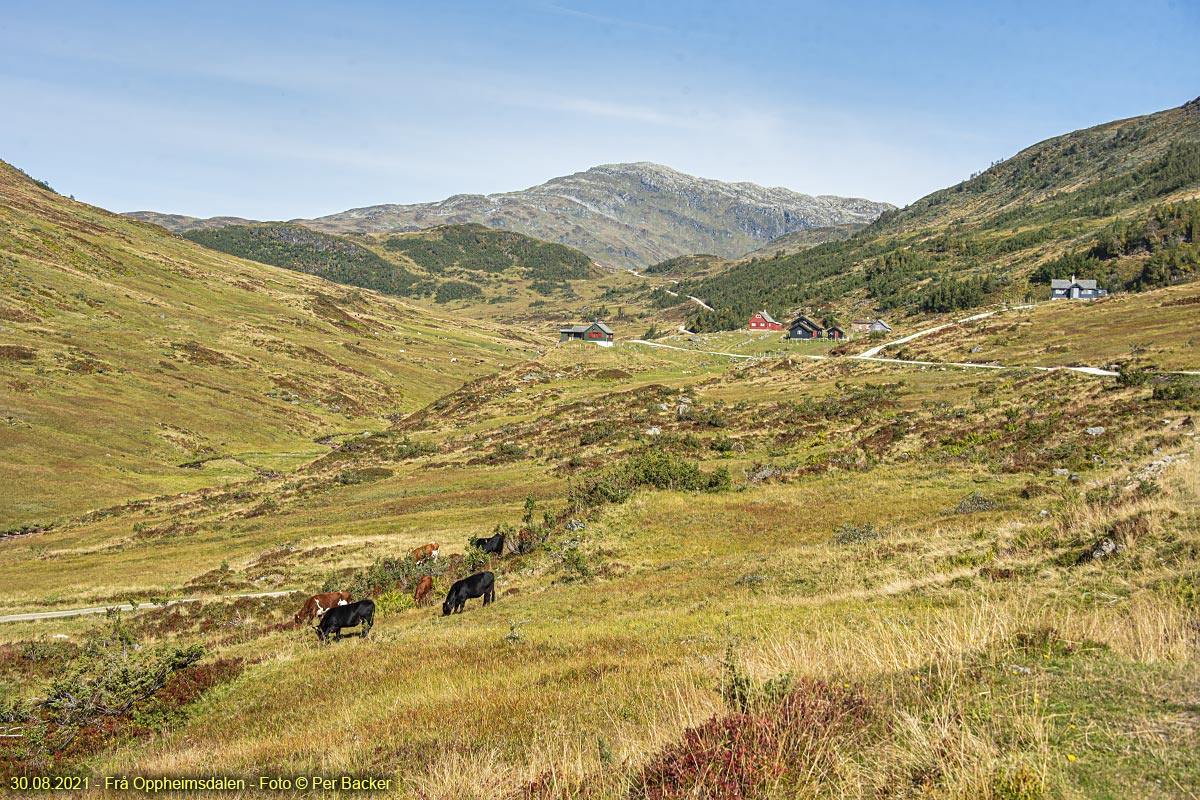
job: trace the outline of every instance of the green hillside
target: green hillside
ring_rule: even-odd
[[[389,416],[409,412],[519,353],[527,344],[488,322],[469,322],[315,277],[226,256],[149,225],[63,198],[0,162],[0,453],[0,486],[21,488],[0,492],[0,530],[41,525],[128,500],[218,484],[262,473],[284,473],[330,449],[324,436],[386,427]]]
[[[452,269],[473,270],[489,273],[503,272],[513,267],[522,267],[533,282],[587,279],[592,276],[592,261],[585,254],[566,246],[542,241],[519,233],[488,228],[480,224],[441,226],[407,234],[387,235],[380,238],[384,250],[401,254],[430,273],[443,274]]]
[[[585,280],[599,275],[586,255],[566,246],[544,242],[521,234],[491,229],[478,224],[447,225],[411,233],[373,236],[326,234],[290,222],[189,230],[181,235],[214,250],[263,263],[312,274],[337,282],[399,296],[431,299],[440,304],[455,301],[493,301],[516,281],[529,292],[541,297],[573,296],[570,281]]]
[[[215,250],[254,261],[319,276],[328,280],[394,295],[405,295],[414,283],[414,277],[401,265],[384,259],[374,252],[341,237],[317,232],[295,224],[281,223],[188,230],[182,234],[185,238]]]
[[[779,316],[798,306],[844,305],[859,300],[879,311],[937,313],[969,308],[998,300],[1048,296],[1044,283],[1052,277],[1093,277],[1112,291],[1137,291],[1192,279],[1200,266],[1200,248],[1195,239],[1197,205],[1190,201],[1200,190],[1200,103],[1199,99],[1175,109],[1079,131],[1039,143],[957,185],[934,193],[903,209],[885,212],[879,219],[846,241],[826,243],[799,253],[748,263],[705,280],[681,283],[677,291],[702,297],[718,310],[694,312],[690,322],[705,331],[741,326],[750,312],[763,307]]]

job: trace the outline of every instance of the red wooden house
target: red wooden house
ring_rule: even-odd
[[[783,330],[783,325],[777,321],[765,310],[754,314],[750,319],[748,326],[751,331],[779,331]]]

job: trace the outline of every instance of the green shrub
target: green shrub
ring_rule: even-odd
[[[428,561],[418,566],[409,555],[402,558],[389,558],[377,559],[364,570],[358,571],[348,578],[339,573],[329,574],[321,588],[322,592],[348,590],[355,599],[361,599],[385,593],[394,588],[406,590],[413,586],[425,575],[432,574],[433,563]]]
[[[512,442],[505,442],[497,445],[495,452],[496,457],[500,459],[517,459],[526,455],[528,449]]]
[[[703,473],[696,464],[665,451],[649,450],[629,458],[624,462],[588,476],[570,487],[568,497],[572,508],[577,511],[610,503],[621,503],[628,499],[637,488],[642,487],[682,491],[724,491],[731,487],[731,477],[727,468],[722,467],[709,474]]]
[[[1200,385],[1178,381],[1173,381],[1154,386],[1152,392],[1152,400],[1169,402],[1192,408],[1200,407]]]
[[[987,496],[977,492],[973,492],[963,497],[955,509],[955,513],[964,514],[996,510],[999,506],[998,502]]]
[[[376,610],[379,614],[386,616],[397,614],[416,607],[413,597],[406,591],[393,589],[383,593],[375,600]]]
[[[833,534],[833,541],[841,545],[858,544],[881,538],[887,535],[885,531],[874,527],[871,523],[860,525],[853,525],[848,523],[843,525]]]
[[[1125,387],[1138,387],[1146,384],[1154,374],[1152,371],[1143,369],[1129,368],[1121,368],[1119,372],[1117,380],[1118,385]]]
[[[720,453],[727,453],[733,450],[735,446],[735,441],[726,436],[722,435],[713,439],[709,444],[709,448],[714,451]]]
[[[491,555],[469,543],[464,553],[463,567],[468,573],[472,574],[481,570],[490,565],[491,561]]]

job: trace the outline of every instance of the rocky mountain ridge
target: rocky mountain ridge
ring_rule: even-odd
[[[605,164],[523,190],[489,195],[459,194],[437,202],[406,205],[388,204],[363,207],[313,219],[293,221],[326,233],[371,232],[407,232],[445,224],[479,223],[571,246],[612,267],[637,268],[684,254],[706,252],[729,258],[738,257],[785,233],[819,227],[871,222],[892,205],[865,199],[806,195],[780,187],[765,187],[746,182],[730,183],[691,176],[656,163]],[[219,218],[202,220],[136,211],[129,216],[165,225],[175,231],[212,226]]]

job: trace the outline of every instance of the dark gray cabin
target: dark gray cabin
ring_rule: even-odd
[[[818,339],[823,337],[823,330],[820,325],[805,316],[801,315],[794,320],[789,326],[788,339]]]
[[[1089,300],[1107,296],[1108,291],[1097,287],[1097,280],[1077,280],[1073,275],[1070,280],[1062,279],[1051,279],[1051,300],[1064,299],[1078,299]]]
[[[577,341],[586,341],[601,344],[612,344],[614,333],[607,325],[597,320],[587,325],[578,325],[560,330],[560,342]]]

